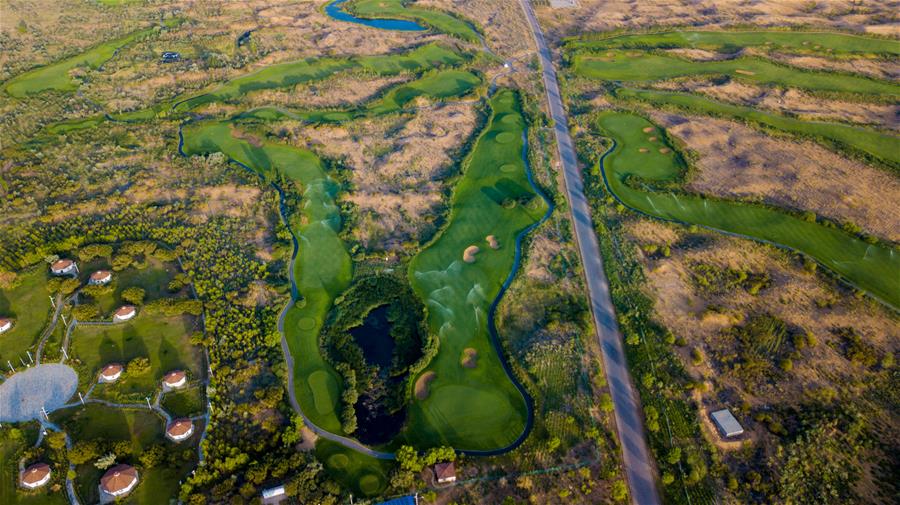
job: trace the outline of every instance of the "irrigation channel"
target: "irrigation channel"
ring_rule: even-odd
[[[368,19],[355,16],[340,6],[349,0],[335,0],[326,5],[325,9],[325,13],[334,19],[341,21],[355,23],[375,28],[387,30],[408,31],[424,31],[428,28],[413,21],[400,19]]]

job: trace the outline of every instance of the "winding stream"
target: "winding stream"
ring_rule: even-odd
[[[335,0],[325,6],[325,12],[326,14],[336,20],[341,21],[354,23],[385,30],[408,31],[426,31],[428,28],[410,20],[394,19],[367,19],[357,17],[342,8],[341,5],[349,0]]]

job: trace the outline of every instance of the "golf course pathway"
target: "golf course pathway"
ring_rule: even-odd
[[[552,120],[568,199],[571,210],[575,235],[584,268],[592,312],[602,351],[605,372],[614,406],[616,425],[632,502],[641,505],[653,505],[661,503],[656,487],[656,473],[646,441],[640,402],[632,382],[625,360],[625,356],[599,248],[592,222],[589,203],[584,193],[583,181],[568,128],[567,118],[559,90],[557,78],[551,55],[529,0],[519,0],[531,27],[541,62],[543,79]]]

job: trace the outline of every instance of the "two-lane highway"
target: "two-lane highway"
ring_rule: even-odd
[[[605,373],[614,405],[617,430],[623,453],[623,461],[633,503],[640,505],[653,505],[661,503],[656,486],[655,472],[645,435],[640,403],[626,364],[621,335],[618,328],[594,228],[592,222],[589,203],[584,193],[583,180],[569,131],[567,118],[560,94],[557,77],[551,54],[529,0],[519,0],[532,30],[541,62],[543,79],[554,129],[560,161],[576,239],[583,265],[594,320],[602,351]]]

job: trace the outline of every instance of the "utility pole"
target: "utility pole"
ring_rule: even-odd
[[[7,362],[9,367],[14,374],[15,372],[15,370],[13,366],[12,366],[10,361],[8,360]]]
[[[52,296],[48,296],[49,300],[50,298],[51,305],[54,309],[56,308],[54,298]]]
[[[27,368],[28,366],[24,361],[24,359],[20,356],[19,356],[21,364],[22,362],[23,367]]]
[[[82,405],[86,404],[85,403],[83,396],[81,392],[78,392],[79,398]]]
[[[33,364],[34,362],[34,361],[30,352],[30,351],[27,350],[26,352],[29,358],[30,363]]]
[[[49,416],[45,408],[45,406],[41,406],[41,411],[48,422],[49,420]]]
[[[151,409],[152,411],[152,407],[150,401],[150,397],[148,396],[145,398],[148,405],[148,409]]]
[[[61,347],[61,351],[64,356],[65,359],[69,359],[69,358],[66,351],[65,347]]]

